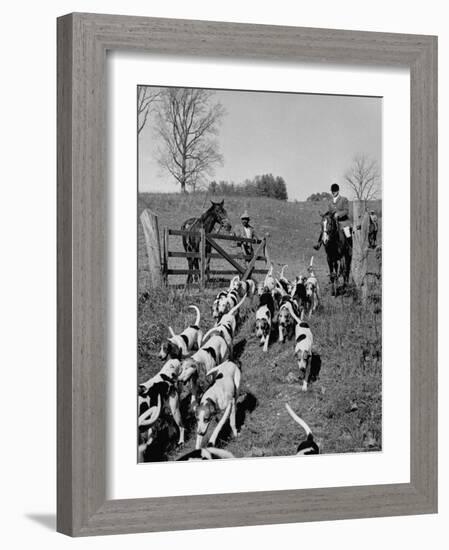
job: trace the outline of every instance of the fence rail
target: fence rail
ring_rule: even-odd
[[[244,237],[238,237],[233,235],[229,235],[218,233],[208,233],[207,236],[214,239],[223,240],[246,242],[256,244],[260,244],[265,239],[255,239]],[[198,231],[183,230],[171,229],[167,229],[169,235],[184,236],[195,236],[199,237],[202,233]]]

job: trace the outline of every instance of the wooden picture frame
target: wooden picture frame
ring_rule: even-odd
[[[431,513],[437,512],[437,37],[429,36],[209,22],[75,13],[58,18],[58,385],[58,444],[57,531],[74,536],[205,528]],[[409,67],[411,76],[411,337],[411,483],[364,486],[120,500],[106,500],[106,418],[105,393],[108,358],[106,348],[107,259],[106,206],[107,197],[105,132],[106,94],[106,51],[115,49],[154,53],[183,54],[205,57],[239,57],[278,60],[384,65]]]

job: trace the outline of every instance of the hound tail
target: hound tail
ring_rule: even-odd
[[[237,275],[233,277],[230,282],[229,289],[229,290],[232,289],[234,282],[235,281],[240,281],[240,277],[241,276]]]
[[[286,278],[284,276],[284,272],[285,270],[288,266],[288,264],[284,264],[282,268],[280,274],[280,279]]]
[[[294,421],[300,425],[305,431],[307,436],[309,436],[312,432],[310,428],[306,423],[306,422],[299,417],[291,408],[289,404],[285,403],[285,408],[286,406],[287,411]]]
[[[190,305],[189,308],[195,309],[197,314],[197,316],[195,322],[195,326],[199,327],[200,319],[201,318],[200,311],[198,307],[194,305]]]
[[[313,270],[313,264],[314,256],[311,256],[310,262],[309,265],[308,270],[312,277],[313,275],[314,277]]]
[[[265,287],[266,285],[267,279],[271,277],[272,277],[273,271],[273,264],[271,264],[269,269],[265,277],[264,284]]]
[[[237,304],[227,313],[234,315],[238,310],[241,306],[245,300],[247,296],[247,293],[245,293],[245,294],[238,304]]]
[[[161,397],[158,393],[158,403],[156,409],[152,407],[148,409],[143,413],[139,416],[138,423],[139,427],[143,427],[148,428],[152,426],[156,422],[160,415],[161,409]]]
[[[168,329],[172,337],[175,337],[176,335],[171,326],[169,326]]]
[[[233,454],[229,451],[222,449],[214,447],[210,447],[208,448],[202,449],[202,451],[206,451],[207,450],[212,456],[212,458],[216,457],[220,459],[233,458],[235,458]]]

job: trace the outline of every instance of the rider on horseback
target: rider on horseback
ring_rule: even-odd
[[[339,185],[334,182],[331,186],[332,200],[329,201],[328,206],[328,210],[323,216],[332,215],[338,222],[339,226],[342,230],[349,245],[352,249],[352,236],[351,229],[352,223],[349,214],[349,202],[347,198],[340,195],[339,190]],[[323,243],[322,239],[323,231],[321,231],[317,243],[313,248],[318,251]]]

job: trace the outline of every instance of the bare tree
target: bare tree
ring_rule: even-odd
[[[223,106],[219,102],[213,103],[213,92],[201,89],[169,88],[163,91],[157,109],[156,130],[162,140],[158,161],[161,167],[169,172],[181,186],[181,191],[186,192],[187,188],[194,190],[202,183],[206,174],[210,175],[214,174],[214,165],[224,162],[216,139],[221,121],[225,113]]]
[[[366,154],[357,154],[354,158],[352,166],[345,174],[345,179],[354,193],[354,196],[357,200],[365,202],[377,198],[380,186],[380,175],[378,165],[376,160],[370,159]]]
[[[158,88],[154,88],[146,86],[138,86],[137,91],[137,101],[138,121],[138,125],[137,129],[138,131],[138,136],[146,124],[149,114],[154,107],[156,102],[161,95],[161,90]]]

